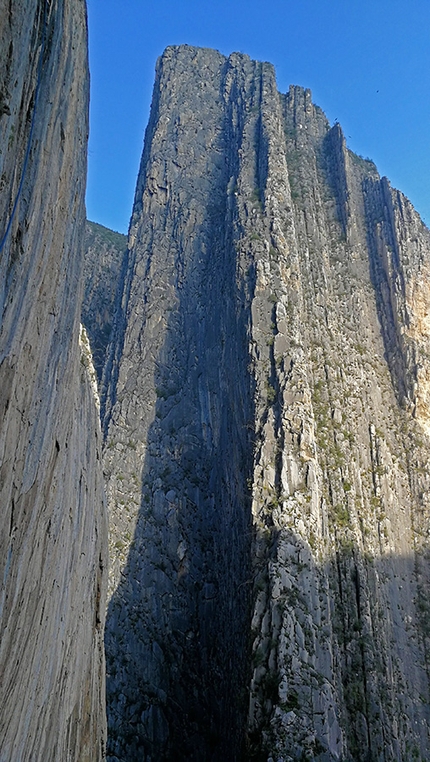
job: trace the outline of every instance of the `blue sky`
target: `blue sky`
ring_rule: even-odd
[[[89,164],[87,199],[88,218],[121,232],[127,232],[146,124],[148,119],[156,60],[167,45],[185,43],[218,49],[225,54],[240,51],[275,65],[279,90],[284,93],[292,83],[311,88],[314,101],[323,109],[331,122],[337,119],[343,128],[349,148],[375,161],[381,175],[387,175],[393,186],[402,190],[430,226],[430,0],[215,0],[88,0],[91,86]]]

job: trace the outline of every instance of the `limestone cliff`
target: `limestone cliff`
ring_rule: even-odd
[[[1,313],[0,348],[0,759],[4,762],[95,762],[104,758],[105,737],[103,628],[104,624],[107,535],[101,467],[101,434],[95,398],[95,379],[86,332],[79,333],[83,234],[85,221],[84,199],[88,121],[87,35],[85,5],[81,0],[0,1],[0,307]]]
[[[91,347],[95,369],[100,381],[105,361],[106,350],[110,337],[115,310],[115,301],[120,279],[122,263],[127,246],[127,236],[114,232],[97,223],[86,221],[84,247],[84,292],[82,306],[82,321],[87,331]]]
[[[331,127],[308,91],[294,86],[286,96],[278,94],[273,67],[236,53],[227,58],[214,51],[183,46],[168,48],[158,63],[154,95],[137,188],[115,327],[105,366],[103,395],[104,457],[110,513],[111,591],[106,635],[110,760],[224,760],[383,762],[428,759],[430,748],[429,661],[430,614],[429,585],[429,280],[430,234],[408,201],[377,174],[376,166],[348,151],[340,126]]]

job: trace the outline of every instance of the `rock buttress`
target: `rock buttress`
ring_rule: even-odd
[[[0,438],[1,549],[0,554],[0,759],[5,760],[75,760],[93,762],[104,758],[105,737],[103,636],[107,561],[107,533],[101,467],[101,433],[93,389],[94,375],[86,334],[79,335],[81,252],[85,220],[84,199],[88,121],[87,37],[85,4],[77,0],[61,2],[0,3],[1,146],[0,164],[1,186],[0,227],[1,231]]]
[[[331,127],[307,90],[292,87],[287,95],[278,94],[273,69],[236,53],[227,59],[215,52],[185,47],[169,48],[160,60],[131,223],[121,299],[105,371],[104,397],[105,463],[111,519],[110,545],[113,562],[107,632],[108,690],[111,759],[281,760],[384,760],[425,759],[430,747],[428,666],[429,606],[427,383],[429,233],[407,200],[379,178],[375,165],[349,152],[339,125]]]

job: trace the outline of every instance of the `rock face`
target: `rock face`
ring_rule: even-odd
[[[82,322],[87,330],[98,380],[101,381],[107,347],[111,333],[115,308],[115,302],[118,284],[120,280],[122,263],[127,247],[127,236],[112,231],[96,223],[87,221],[85,229],[84,248],[84,293],[82,305]]]
[[[86,8],[82,0],[34,0],[17,3],[0,2],[0,146],[1,325],[0,336],[0,582],[0,760],[93,762],[104,758],[105,735],[103,635],[107,562],[107,533],[101,467],[101,434],[94,392],[95,376],[85,331],[79,332],[86,159],[88,95]]]
[[[227,58],[214,51],[183,46],[168,48],[158,63],[154,95],[135,199],[120,302],[105,370],[102,406],[110,518],[111,581],[107,633],[109,760],[299,760],[375,762],[427,759],[430,747],[429,664],[430,609],[429,590],[429,233],[406,198],[379,177],[374,164],[348,151],[340,126],[331,127],[307,90],[293,86],[287,95],[279,95],[272,66],[236,53]]]
[[[160,81],[167,84],[177,63],[176,85],[165,104],[155,96],[131,227],[130,249],[115,337],[105,371],[107,386],[104,402],[106,439],[105,467],[110,477],[112,589],[120,582],[111,602],[107,640],[112,754],[120,759],[186,759],[227,758],[239,750],[246,716],[246,696],[243,689],[248,670],[251,565],[251,495],[254,410],[249,350],[250,284],[239,280],[232,230],[219,225],[225,213],[226,158],[215,149],[222,138],[223,102],[218,97],[219,79],[225,59],[213,51],[199,57],[194,65],[204,64],[196,81],[207,82],[195,123],[195,93],[186,76],[191,55],[172,52],[160,64]],[[184,136],[183,143],[164,131],[170,119]],[[228,156],[230,162],[237,162],[237,144],[232,142]],[[177,167],[177,183],[171,188],[170,166]],[[195,124],[201,131],[196,143]]]

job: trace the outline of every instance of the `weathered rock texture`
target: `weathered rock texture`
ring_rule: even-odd
[[[94,761],[104,758],[105,733],[103,636],[107,538],[101,469],[101,434],[94,394],[95,379],[87,337],[79,331],[86,161],[88,94],[86,7],[81,0],[0,2],[0,72],[1,96],[0,141],[1,328],[0,335],[0,756],[1,762]]]
[[[112,231],[96,223],[87,221],[85,229],[84,248],[84,293],[82,305],[82,321],[87,331],[90,342],[94,365],[100,382],[105,361],[106,351],[112,328],[118,284],[120,280],[122,263],[127,247],[127,236]]]
[[[429,588],[429,233],[408,201],[377,174],[375,166],[348,151],[340,126],[331,127],[307,90],[293,87],[286,96],[278,93],[272,66],[235,53],[227,59],[214,51],[182,47],[167,49],[159,63],[131,225],[122,294],[104,376],[103,414],[110,514],[111,590],[107,629],[110,760],[233,760],[385,762],[428,759],[430,751],[429,662],[430,613]]]

